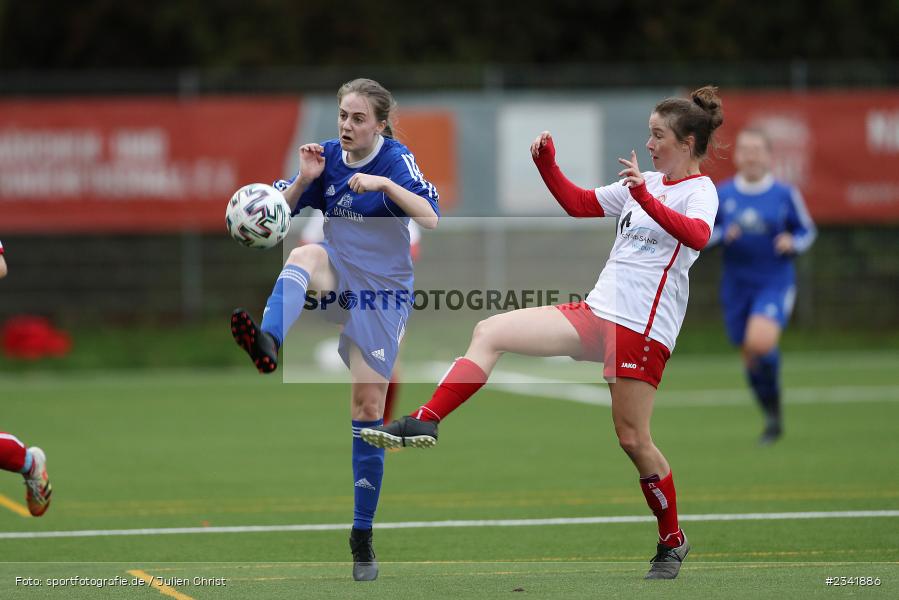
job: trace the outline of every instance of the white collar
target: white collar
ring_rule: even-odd
[[[756,182],[748,182],[742,175],[737,174],[734,179],[734,183],[735,187],[739,193],[747,195],[758,195],[766,192],[774,185],[774,176],[770,172]]]
[[[342,151],[342,155],[343,161],[347,167],[357,169],[365,166],[371,162],[377,155],[381,149],[384,143],[384,137],[379,134],[377,143],[371,153],[365,157],[355,162],[350,162],[348,159],[348,151]]]

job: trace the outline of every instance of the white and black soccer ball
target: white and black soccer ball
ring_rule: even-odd
[[[242,187],[234,193],[228,204],[226,212],[226,226],[231,237],[242,245],[253,248],[264,249],[272,248],[283,240],[289,231],[291,219],[291,211],[282,193],[270,185],[254,183]]]

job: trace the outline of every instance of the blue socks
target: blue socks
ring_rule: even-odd
[[[266,304],[260,329],[274,337],[279,347],[282,345],[287,332],[300,315],[304,307],[306,293],[309,283],[309,274],[304,269],[288,263],[283,269]]]
[[[779,379],[780,367],[780,351],[776,349],[765,355],[756,357],[754,366],[747,370],[747,376],[757,400],[768,417],[775,420],[780,420],[780,383]]]
[[[384,470],[384,462],[385,450],[370,445],[362,440],[359,433],[361,429],[379,426],[383,424],[383,420],[379,419],[375,421],[352,421],[353,442],[352,451],[352,457],[354,488],[354,514],[353,529],[371,529],[378,502]]]

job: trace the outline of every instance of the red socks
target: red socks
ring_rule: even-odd
[[[481,368],[474,362],[465,358],[458,358],[440,382],[430,401],[413,412],[411,416],[421,420],[430,421],[440,421],[452,412],[480,389],[487,382],[487,376]]]
[[[658,520],[659,543],[671,547],[680,546],[683,542],[683,536],[678,524],[676,504],[676,496],[672,473],[670,472],[663,480],[656,474],[640,478],[640,484],[648,505]]]
[[[16,472],[21,472],[25,464],[26,458],[26,448],[16,437],[10,434],[0,432],[0,469]]]
[[[384,411],[383,412],[383,423],[389,423],[392,419],[393,410],[396,402],[397,393],[400,386],[400,381],[396,374],[394,374],[389,383],[386,394]]]

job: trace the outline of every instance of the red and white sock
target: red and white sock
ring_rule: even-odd
[[[0,469],[21,473],[25,465],[27,450],[23,443],[11,434],[0,432]]]
[[[671,547],[680,546],[683,542],[683,536],[678,523],[676,504],[676,494],[673,479],[671,471],[663,480],[656,474],[640,478],[640,484],[648,505],[658,520],[659,543]]]
[[[430,421],[440,421],[452,412],[480,389],[487,381],[487,374],[474,362],[465,358],[458,358],[441,380],[430,401],[413,412],[411,416],[421,420]]]

